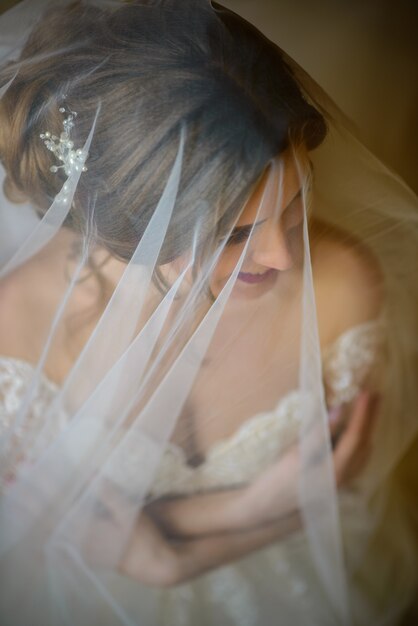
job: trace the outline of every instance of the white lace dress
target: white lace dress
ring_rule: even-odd
[[[146,610],[148,617],[139,624],[170,626],[268,626],[273,625],[294,626],[334,626],[338,623],[328,601],[324,596],[313,567],[306,555],[304,540],[295,533],[291,538],[275,543],[232,564],[218,569],[191,582],[172,589],[141,591],[137,583],[115,576],[111,583],[115,592],[134,617],[139,602],[142,616]],[[284,397],[274,412],[258,414],[245,422],[233,436],[213,446],[208,452],[204,463],[196,467],[188,465],[182,449],[170,443],[165,452],[152,488],[155,497],[171,493],[193,493],[250,481],[275,459],[296,435],[300,419],[299,392],[295,389]],[[382,339],[382,320],[378,319],[353,327],[340,336],[323,354],[323,372],[328,392],[328,405],[332,407],[353,399],[358,392],[374,361]],[[14,418],[21,399],[33,373],[33,366],[17,359],[0,356],[0,426],[5,429]],[[349,549],[348,560],[355,562],[355,552],[364,539],[364,526],[358,523],[359,516],[367,519],[364,500],[355,491],[344,494],[340,505],[351,512],[351,519],[356,520],[352,528],[346,529],[345,539]],[[379,589],[372,591],[370,597],[360,589],[355,600],[355,623],[367,625],[376,622],[374,610],[381,611],[382,599]],[[31,420],[35,429],[57,389],[52,382],[44,378],[37,399],[33,402]],[[13,480],[15,467],[10,466],[4,480]],[[135,472],[135,457],[126,460]],[[298,618],[293,619],[292,607],[297,606]],[[281,605],[284,611],[280,617],[276,611]],[[389,569],[399,564],[386,563]],[[306,616],[301,623],[300,615]],[[14,465],[21,460],[16,457]]]

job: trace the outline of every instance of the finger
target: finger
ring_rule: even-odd
[[[349,441],[351,445],[355,446],[369,440],[374,427],[376,417],[377,417],[378,396],[368,391],[364,390],[357,397],[353,405],[351,412],[346,420],[347,424],[344,433],[341,438]]]
[[[330,433],[332,438],[337,437],[340,431],[341,427],[342,418],[344,414],[344,406],[342,403],[341,405],[331,408],[328,413],[328,418]]]
[[[361,473],[367,465],[371,455],[371,451],[372,447],[369,445],[365,445],[353,456],[350,458],[349,462],[337,471],[336,472],[336,481],[339,488],[347,485]]]
[[[329,429],[331,437],[332,446],[334,449],[343,431],[347,429],[347,424],[350,424],[350,430],[354,437],[358,428],[363,429],[364,436],[367,437],[369,433],[366,431],[372,431],[376,415],[375,404],[377,408],[378,397],[374,394],[370,399],[367,411],[368,419],[363,419],[364,414],[362,405],[364,398],[358,396],[355,400],[353,405],[349,405],[344,403],[336,407],[331,408],[329,412]],[[362,395],[369,392],[363,392]]]
[[[376,422],[378,418],[379,413],[380,401],[380,396],[376,393],[372,393],[370,397],[366,414],[363,426],[363,432],[364,438],[370,440],[375,427]]]
[[[354,404],[352,412],[347,423],[347,427],[336,444],[334,451],[334,463],[337,481],[346,474],[349,464],[354,458],[356,454],[360,452],[362,447],[368,445],[371,431],[368,422],[371,421],[369,417],[369,409],[371,401],[371,394],[366,391],[360,393]]]
[[[336,448],[335,447],[340,437],[346,426],[347,418],[347,411],[349,407],[346,404],[342,404],[337,407],[331,410],[329,414],[329,427],[331,439],[332,448]]]

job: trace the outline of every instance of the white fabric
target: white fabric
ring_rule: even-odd
[[[403,579],[392,580],[393,571],[414,554],[406,507],[392,501],[394,468],[417,431],[414,334],[418,300],[414,267],[418,230],[415,196],[349,133],[346,121],[299,67],[233,14],[204,0],[57,3],[26,2],[0,20],[0,49],[4,52],[0,104],[2,177],[6,176],[0,205],[7,245],[1,255],[2,328],[0,332],[0,455],[3,492],[0,501],[0,615],[6,625],[20,626],[184,624],[338,626],[395,624],[411,597],[417,580],[408,562]],[[144,528],[149,503],[163,496],[234,495],[239,487],[246,494],[277,464],[282,491],[263,495],[275,506],[276,524],[297,513],[300,525],[263,549],[200,571],[171,589],[152,579],[141,542],[152,541]],[[347,488],[337,490],[334,463],[336,441],[331,439],[330,413],[343,404],[351,411],[362,386],[377,387],[384,397],[367,467]],[[74,147],[85,150],[87,171],[63,175],[39,134],[62,132],[62,105],[75,112]],[[37,208],[37,219],[21,220],[13,193]],[[227,546],[242,537],[242,526],[219,531]],[[266,532],[263,506],[255,505],[260,534]],[[279,465],[289,449],[294,451],[294,465]],[[10,28],[15,20],[18,43],[10,42]],[[164,536],[164,545],[177,546],[172,537]],[[195,545],[186,532],[184,546]],[[372,295],[383,293],[377,306]]]
[[[264,595],[268,604],[270,581],[279,586],[280,593],[293,600],[311,623],[324,624],[331,623],[325,611],[319,611],[318,597],[322,595],[310,563],[304,556],[306,548],[303,536],[296,535],[285,542],[278,543],[238,562],[205,576],[200,580],[163,593],[148,590],[146,594],[155,595],[153,623],[163,626],[192,626],[197,616],[208,625],[222,624],[256,626],[267,612],[259,609],[259,597]],[[182,449],[173,443],[168,443],[150,492],[150,497],[155,498],[168,495],[201,493],[211,489],[235,486],[251,481],[280,456],[297,437],[300,418],[300,391],[294,390],[281,399],[274,412],[258,414],[247,420],[233,436],[212,446],[203,462],[195,468],[188,465]],[[337,407],[355,398],[380,353],[385,335],[385,323],[382,318],[361,324],[347,330],[324,350],[323,359],[324,376],[330,400],[329,408]],[[0,417],[2,427],[7,428],[13,419],[33,372],[33,366],[24,361],[7,357],[0,357],[0,395],[2,402]],[[351,526],[343,528],[349,548],[363,541],[356,528],[366,529],[370,511],[364,508],[361,488],[354,486],[343,495],[340,505],[356,515]],[[35,431],[58,388],[56,384],[43,375],[38,398],[33,402],[30,423]],[[143,609],[144,597],[129,579],[118,577],[110,582],[128,603],[134,616]],[[140,473],[142,466],[136,453],[124,459],[127,475]],[[400,549],[386,566],[400,569],[404,560]],[[7,468],[5,482],[15,480],[13,468]],[[65,426],[65,418],[62,414],[61,421],[56,423],[57,431]],[[27,461],[34,462],[29,448]],[[119,485],[123,490],[127,484],[122,480]],[[48,434],[52,439],[57,432]],[[396,588],[391,600],[395,600]]]
[[[281,451],[285,450],[297,438],[300,416],[300,392],[293,390],[281,399],[274,412],[258,414],[245,421],[234,435],[213,445],[208,451],[204,462],[196,467],[189,466],[182,449],[169,441],[150,493],[154,497],[176,494],[191,494],[218,487],[237,486],[251,480],[278,458]],[[328,406],[332,409],[352,400],[356,396],[377,358],[384,336],[384,320],[380,319],[370,321],[347,330],[325,349],[323,360],[324,377],[328,392]],[[34,370],[33,365],[21,360],[0,356],[0,423],[2,429],[7,430],[14,418]],[[42,423],[44,414],[58,389],[46,376],[42,376],[37,398],[33,400],[31,415],[27,427],[37,431]],[[142,466],[135,454],[123,461],[133,474],[140,472]],[[64,413],[56,424],[56,432],[48,434],[52,440],[66,423]],[[6,466],[4,480],[11,480],[17,468]],[[28,460],[35,462],[30,448],[26,451]]]

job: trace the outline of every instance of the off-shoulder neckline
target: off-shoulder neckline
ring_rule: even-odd
[[[269,420],[273,416],[283,415],[286,411],[289,404],[293,404],[298,402],[300,391],[296,388],[288,391],[280,400],[275,409],[270,411],[258,412],[242,422],[240,425],[230,436],[224,437],[210,445],[205,454],[205,461],[196,467],[190,466],[187,462],[186,455],[182,447],[171,441],[167,441],[167,449],[181,460],[183,465],[191,472],[195,471],[216,460],[216,458],[228,452],[228,450],[255,428],[259,426],[262,420]],[[324,366],[329,357],[338,352],[341,347],[351,342],[352,338],[363,334],[375,328],[377,330],[384,327],[384,320],[381,315],[380,317],[357,324],[349,328],[339,335],[336,339],[323,349],[322,356],[322,362]]]
[[[350,339],[352,335],[361,334],[375,327],[381,327],[384,323],[383,317],[379,315],[379,317],[354,325],[344,331],[332,342],[324,347],[322,353],[322,362],[326,361],[326,360],[330,354],[338,350],[339,346],[345,343]],[[20,368],[24,369],[29,373],[33,372],[36,368],[36,365],[27,360],[17,357],[0,354],[0,365],[5,364],[13,364]],[[52,390],[59,390],[62,386],[55,382],[46,375],[45,373],[41,372],[40,375],[41,380]]]
[[[272,413],[276,414],[285,408],[288,402],[292,402],[298,396],[298,389],[293,389],[283,396],[279,404],[274,411],[259,413],[255,414],[243,422],[236,431],[229,436],[217,441],[206,450],[205,457],[205,461],[197,467],[193,467],[188,464],[185,452],[180,446],[171,441],[168,441],[166,450],[169,451],[181,461],[183,466],[191,471],[195,471],[213,461],[220,455],[224,453],[256,425],[259,424],[260,420],[268,418]],[[374,329],[378,330],[385,323],[381,315],[380,317],[357,324],[349,328],[342,333],[330,344],[323,349],[322,356],[322,361],[324,368],[328,358],[340,350],[342,346],[346,345],[351,342],[353,337],[367,333]],[[17,368],[26,370],[28,376],[36,369],[35,365],[23,359],[0,355],[0,368],[2,364],[11,364]],[[40,379],[50,391],[51,393],[55,393],[59,391],[61,385],[58,385],[41,372]]]

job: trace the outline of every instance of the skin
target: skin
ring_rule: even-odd
[[[289,491],[288,484],[296,484],[300,462],[298,449],[292,448],[248,487],[156,502],[149,504],[139,517],[119,562],[120,572],[148,585],[166,587],[181,583],[279,540],[300,529],[301,521],[295,494]],[[283,194],[272,203],[262,201],[271,172],[266,172],[241,213],[236,228],[255,225],[241,270],[246,275],[274,271],[273,277],[256,283],[238,279],[233,291],[233,298],[250,302],[266,297],[272,288],[286,290],[300,264],[298,255],[303,213],[300,192],[302,182],[308,171],[306,158],[301,154],[298,163],[292,153],[284,153],[280,162]],[[345,329],[377,315],[380,305],[378,296],[372,289],[377,279],[367,260],[338,242],[338,236],[312,236],[312,254],[320,333],[324,346]],[[58,273],[51,281],[38,279],[44,269],[42,254],[37,261],[18,271],[11,282],[6,280],[0,288],[7,304],[0,313],[9,334],[0,337],[1,354],[14,354],[31,362],[36,360],[38,346],[29,344],[24,330],[29,326],[24,312],[31,311],[29,329],[37,322],[32,312],[39,309],[39,291],[35,293],[36,307],[31,305],[30,284],[47,285],[42,303],[48,311],[40,311],[39,327],[56,306],[55,297],[48,287],[59,275],[65,275],[63,265],[57,262],[51,270]],[[377,410],[375,397],[365,389],[330,427],[330,436],[336,440],[333,455],[336,488],[344,488],[362,472],[369,458]],[[227,246],[211,278],[210,288],[215,298],[220,294],[244,249],[245,241]],[[62,381],[74,361],[63,349],[64,339],[56,342],[49,367],[58,383]],[[116,498],[107,520],[98,522],[114,532],[123,517],[124,504]],[[331,318],[339,320],[340,326],[320,323],[328,317],[322,313],[334,308],[338,313]],[[82,301],[94,302],[97,294],[85,283]],[[116,262],[109,266],[115,277],[119,276],[121,269]],[[321,234],[321,227],[311,220],[311,233]],[[81,301],[76,301],[71,314],[79,308]],[[351,303],[341,311],[341,302]],[[342,271],[346,279],[342,285],[340,278]],[[61,251],[58,244],[56,253],[59,260]],[[97,562],[97,555],[92,554],[92,560]],[[50,272],[50,256],[46,255]]]
[[[299,262],[295,253],[295,238],[300,240],[299,233],[294,232],[302,227],[304,209],[303,194],[303,185],[308,181],[310,168],[306,150],[299,149],[297,153],[292,149],[288,149],[271,163],[262,176],[240,214],[229,235],[223,243],[223,250],[210,278],[210,291],[214,298],[218,297],[237,265],[247,240],[250,239],[231,297],[249,301],[257,299],[276,285],[278,273],[288,276],[290,272]],[[168,283],[172,284],[190,259],[186,256],[182,256],[161,268]],[[241,279],[241,274],[253,276],[266,276],[265,280],[257,283],[250,283]],[[192,284],[192,272],[186,274],[186,283]]]
[[[274,287],[276,280],[269,280],[269,270],[288,274],[297,263],[297,256],[292,248],[292,238],[294,230],[301,226],[303,219],[303,185],[309,175],[307,154],[300,150],[297,154],[288,148],[281,156],[276,158],[271,166],[267,169],[241,213],[231,237],[231,244],[226,246],[211,279],[211,290],[214,295],[218,296],[237,264],[245,243],[245,239],[235,244],[233,234],[241,229],[253,227],[250,244],[246,253],[234,291],[234,295],[244,299],[251,299],[259,297],[268,289]],[[267,275],[264,282],[253,284],[240,280],[240,273],[256,275]]]
[[[251,484],[245,488],[158,502],[148,506],[140,516],[122,556],[119,567],[120,572],[150,586],[169,587],[184,583],[217,567],[232,562],[272,543],[283,539],[303,528],[295,494],[289,491],[288,485],[296,479],[300,461],[298,449],[294,447]],[[350,407],[348,424],[334,448],[333,458],[336,487],[340,489],[348,486],[366,466],[370,455],[374,425],[377,418],[378,399],[376,395],[363,390]],[[339,419],[331,426],[331,434],[338,431],[339,423]]]
[[[301,462],[298,447],[294,446],[248,486],[185,497],[167,498],[148,504],[137,520],[133,532],[120,560],[120,572],[150,586],[168,587],[189,581],[210,570],[238,559],[300,530],[302,526],[297,494],[289,485],[296,486]],[[235,297],[251,301],[262,297],[275,286],[277,278],[286,280],[298,265],[297,250],[290,240],[296,232],[300,239],[303,214],[302,197],[300,193],[303,175],[292,154],[286,153],[283,159],[283,192],[277,212],[272,212],[271,205],[261,203],[269,173],[263,177],[241,214],[237,227],[259,224],[241,268],[246,273],[262,273],[274,268],[278,273],[274,281],[237,283]],[[345,489],[366,467],[371,452],[374,427],[378,412],[378,397],[365,388],[350,405],[338,408],[330,425],[330,437],[333,447],[335,489]],[[378,313],[379,301],[378,294],[370,288],[377,278],[364,257],[354,257],[331,237],[330,242],[325,238],[320,246],[312,245],[320,285],[324,282],[335,286],[335,278],[329,264],[330,257],[338,261],[337,276],[344,270],[346,274],[348,289],[354,286],[358,293],[350,293],[351,309],[344,320],[348,327]],[[246,243],[242,241],[226,248],[212,277],[211,292],[218,296],[233,270]],[[324,469],[320,458],[311,470],[320,472]],[[121,515],[121,502],[113,512],[115,519]],[[322,225],[314,224],[311,230],[320,235]],[[341,332],[342,328],[334,328],[335,333]]]

